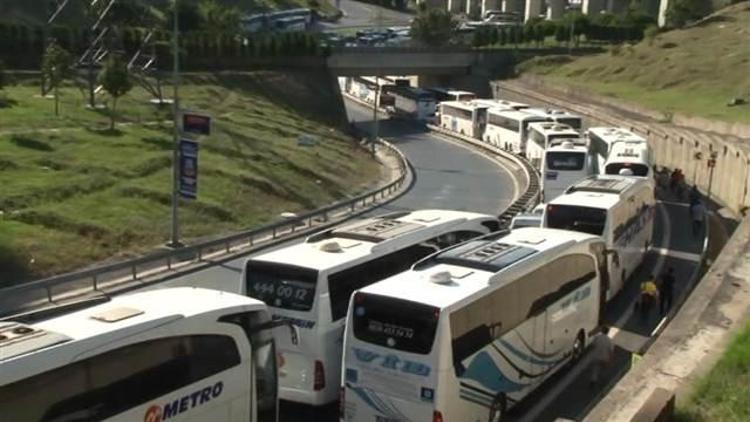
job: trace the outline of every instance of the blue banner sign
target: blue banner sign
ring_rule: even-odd
[[[182,197],[188,199],[196,199],[197,195],[198,179],[198,143],[194,141],[186,139],[181,139],[179,145],[179,192]]]

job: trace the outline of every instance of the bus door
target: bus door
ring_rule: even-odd
[[[605,243],[593,243],[591,246],[591,251],[594,255],[596,259],[598,273],[600,282],[599,289],[598,314],[597,322],[600,327],[604,324],[605,312],[606,303],[610,280],[609,279],[609,269],[607,257],[605,251]]]

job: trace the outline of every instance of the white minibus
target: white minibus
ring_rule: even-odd
[[[618,127],[592,127],[587,130],[586,133],[592,153],[595,158],[594,162],[595,166],[594,171],[597,174],[604,174],[604,165],[610,153],[611,148],[614,143],[620,141],[637,141],[646,142],[645,139],[633,133],[627,129]]]
[[[0,405],[3,421],[23,422],[50,421],[135,421],[157,422],[169,420],[192,421],[246,421],[275,422],[277,418],[277,385],[276,356],[271,328],[288,323],[271,321],[266,306],[262,302],[235,294],[204,289],[183,287],[149,291],[116,297],[105,303],[37,322],[1,321],[0,326]]]
[[[607,277],[604,244],[600,237],[576,232],[525,227],[508,234],[473,240],[433,255],[416,264],[413,269],[360,290],[353,295],[348,314],[342,382],[342,420],[349,422],[392,421],[434,422],[447,421],[500,421],[508,410],[541,385],[567,363],[578,359],[599,329],[604,300],[601,293]]]
[[[564,110],[556,109],[534,108],[528,108],[523,111],[536,115],[550,118],[554,122],[561,124],[567,125],[577,130],[581,130],[583,126],[583,122],[581,116],[570,113]]]
[[[565,139],[563,140],[553,140],[545,151],[542,161],[541,172],[543,176],[541,181],[542,187],[542,201],[546,202],[563,193],[568,187],[592,174],[590,149],[582,142],[577,142],[573,139]]]
[[[439,121],[441,127],[456,133],[474,138],[480,139],[485,129],[486,123],[487,106],[478,104],[473,101],[466,102],[456,101],[439,102]]]
[[[487,123],[483,139],[486,142],[511,152],[522,155],[526,152],[526,134],[529,123],[549,121],[547,117],[536,116],[525,112],[516,110],[489,109],[487,113]]]
[[[555,140],[570,140],[579,141],[585,144],[580,133],[568,125],[551,122],[538,122],[529,124],[526,136],[527,140],[526,145],[526,157],[536,169],[540,170],[545,151],[550,144]]]
[[[643,177],[653,181],[653,165],[652,150],[646,141],[617,141],[611,147],[610,152],[604,166],[604,174],[614,175],[621,174],[625,170],[637,177]]]
[[[623,176],[595,175],[583,180],[570,187],[565,193],[548,202],[544,215],[544,227],[578,231],[602,236],[608,249],[613,251],[609,258],[610,283],[607,294],[608,300],[615,296],[623,287],[626,281],[642,263],[645,254],[651,245],[655,205],[654,191],[650,182],[643,179]]]
[[[246,263],[243,276],[246,294],[267,303],[274,317],[290,320],[301,329],[299,345],[292,345],[282,339],[278,340],[280,399],[313,406],[322,406],[338,400],[338,382],[340,378],[343,333],[346,313],[351,292],[407,269],[416,261],[437,250],[498,229],[499,221],[494,216],[465,212],[442,210],[418,210],[362,220],[313,235],[305,241],[250,258]]]

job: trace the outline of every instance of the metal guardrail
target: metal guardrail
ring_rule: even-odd
[[[513,217],[519,213],[527,211],[534,207],[538,203],[540,192],[540,185],[538,173],[528,161],[524,158],[481,141],[440,127],[436,125],[428,124],[427,127],[431,130],[472,145],[482,149],[494,155],[502,157],[507,160],[512,161],[522,169],[526,178],[526,185],[522,193],[519,194],[512,204],[500,212],[498,217],[502,228],[508,227]]]
[[[389,143],[380,140],[381,145],[388,149],[398,157],[400,176],[386,185],[345,200],[281,221],[215,239],[204,241],[178,249],[160,252],[137,258],[111,264],[99,266],[0,289],[0,316],[6,316],[80,297],[119,285],[179,269],[211,258],[215,258],[261,244],[270,244],[322,226],[363,211],[380,203],[379,201],[399,191],[407,179],[410,169],[407,159],[399,150]]]

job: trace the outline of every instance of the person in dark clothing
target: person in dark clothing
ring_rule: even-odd
[[[660,313],[662,316],[666,314],[672,306],[675,280],[674,273],[674,268],[669,267],[666,273],[662,275],[660,284],[659,285],[659,305]]]
[[[696,185],[695,186],[694,184],[689,193],[689,202],[691,207],[695,205],[699,202],[700,202],[700,194]]]

